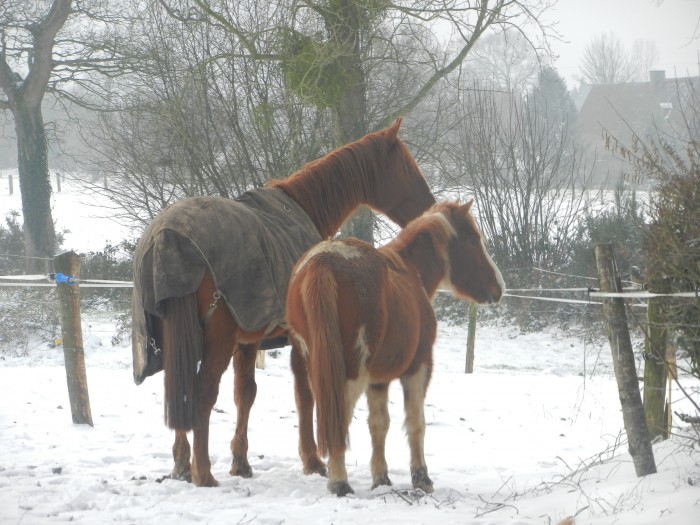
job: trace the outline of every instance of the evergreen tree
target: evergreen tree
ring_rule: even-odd
[[[537,83],[530,96],[530,104],[536,111],[540,119],[546,122],[549,128],[562,130],[571,125],[572,121],[575,116],[575,105],[564,80],[553,67],[545,67],[539,72]]]

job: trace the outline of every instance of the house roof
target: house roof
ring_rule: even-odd
[[[634,132],[641,136],[645,136],[657,129],[666,129],[670,131],[683,125],[682,107],[686,104],[692,89],[700,94],[700,77],[691,77],[667,79],[663,71],[651,71],[650,81],[600,85],[583,85],[578,92],[579,100],[575,100],[578,109],[577,126],[580,134],[601,136],[603,128],[617,138],[624,140]]]

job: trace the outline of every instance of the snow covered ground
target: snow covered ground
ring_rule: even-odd
[[[266,523],[317,524],[368,523],[553,524],[576,514],[576,524],[652,524],[697,525],[700,521],[700,449],[681,435],[653,447],[659,474],[637,479],[625,442],[620,406],[607,342],[587,343],[554,329],[526,335],[509,326],[478,326],[475,374],[464,375],[466,327],[441,324],[435,350],[435,370],[427,398],[426,458],[436,491],[430,496],[411,489],[407,448],[402,428],[402,396],[397,384],[392,386],[390,411],[392,422],[387,444],[387,458],[393,486],[370,490],[370,446],[365,403],[360,399],[351,428],[351,449],[347,456],[349,480],[356,494],[342,499],[328,494],[323,477],[303,475],[297,453],[296,417],[288,349],[267,358],[267,369],[257,371],[258,395],[251,417],[249,436],[253,479],[231,478],[229,444],[235,423],[231,371],[225,373],[211,425],[210,446],[213,473],[221,484],[216,488],[198,488],[184,482],[160,479],[170,472],[173,433],[163,425],[162,374],[151,378],[138,388],[132,381],[130,343],[111,346],[116,314],[91,310],[83,313],[83,331],[94,428],[72,424],[61,348],[38,344],[25,349],[3,349],[0,355],[0,524],[32,524],[71,522],[85,524],[118,523],[136,524],[189,523],[229,524]],[[79,206],[80,195],[66,190],[54,196],[54,218],[76,232],[65,247],[78,250],[101,249],[112,231],[116,243],[124,232],[99,219],[99,210]],[[695,413],[676,386],[673,391],[674,411]],[[0,215],[4,215],[18,195],[8,198],[0,179]],[[683,385],[699,400],[700,383],[683,377]],[[678,434],[691,432],[676,420]]]
[[[59,193],[55,174],[52,170],[50,178],[53,190],[52,205],[52,214],[57,232],[65,231],[63,247],[66,251],[73,250],[80,253],[103,250],[107,243],[116,244],[125,239],[135,238],[138,234],[126,226],[117,222],[110,211],[100,206],[99,197],[92,194],[72,179],[70,174],[64,178]],[[6,214],[12,210],[21,212],[22,206],[17,170],[0,170],[0,221],[4,224]],[[13,194],[9,194],[9,176],[13,177]]]
[[[258,396],[250,422],[250,460],[255,473],[252,479],[231,478],[229,444],[235,423],[231,371],[224,376],[211,427],[212,471],[221,484],[218,488],[198,488],[184,482],[158,479],[170,472],[172,433],[162,423],[162,375],[153,377],[137,388],[131,380],[130,346],[111,347],[112,320],[109,314],[92,313],[83,320],[88,378],[94,427],[72,425],[61,349],[40,345],[21,357],[4,356],[0,363],[0,523],[35,524],[71,521],[75,523],[387,523],[554,524],[575,513],[577,524],[697,524],[700,512],[700,453],[679,437],[654,446],[659,473],[639,480],[626,449],[615,383],[610,370],[607,345],[587,345],[556,331],[523,335],[508,327],[478,327],[475,374],[463,374],[466,329],[442,324],[435,350],[436,368],[427,399],[427,463],[437,491],[431,495],[411,490],[407,448],[402,429],[401,389],[392,386],[390,411],[393,418],[386,451],[394,486],[370,491],[370,447],[364,402],[359,402],[351,429],[351,449],[347,458],[349,478],[356,495],[341,499],[327,493],[324,478],[303,475],[297,453],[296,418],[287,349],[267,359],[267,369],[257,372]],[[676,389],[674,410],[690,410]],[[686,379],[686,386],[700,386]]]

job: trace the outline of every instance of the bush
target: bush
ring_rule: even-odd
[[[614,244],[616,263],[622,280],[638,281],[646,262],[643,241],[646,228],[645,217],[635,191],[627,191],[621,182],[615,190],[612,206],[595,213],[588,212],[579,226],[575,242],[572,245],[572,256],[565,272],[572,274],[593,277],[598,275],[593,250],[595,243],[610,243]]]
[[[123,241],[117,245],[107,244],[102,251],[84,253],[80,255],[81,260],[80,279],[131,281],[132,277],[132,261],[135,242]],[[88,307],[106,307],[111,309],[124,310],[126,303],[130,304],[131,288],[113,288],[81,288],[81,298]]]
[[[5,226],[0,222],[0,275],[17,275],[24,272],[21,268],[25,253],[22,226],[18,223],[19,212],[12,210],[5,216]]]
[[[56,290],[51,288],[0,288],[0,347],[3,353],[18,354],[25,352],[31,339],[37,339],[41,342],[52,341],[60,334],[60,321]],[[80,279],[120,280],[129,281],[132,277],[132,255],[136,244],[125,241],[115,246],[108,244],[103,251],[81,254]],[[84,309],[93,308],[107,309],[122,312],[116,316],[116,331],[112,339],[113,344],[117,344],[130,334],[131,312],[131,288],[82,288],[81,293],[81,305]],[[0,224],[0,275],[20,275],[24,273],[24,239],[18,212],[12,211],[5,217],[5,224]]]
[[[700,288],[700,92],[689,78],[687,82],[677,81],[677,91],[679,100],[680,126],[671,129],[657,128],[656,135],[643,138],[637,135],[633,136],[631,146],[623,144],[614,137],[608,137],[613,151],[619,156],[626,159],[635,171],[635,178],[652,182],[658,186],[650,205],[650,224],[643,237],[643,245],[647,254],[646,280],[652,292],[698,292]],[[700,299],[669,299],[666,310],[667,324],[675,335],[680,357],[686,356],[690,365],[690,372],[700,379]]]
[[[0,289],[0,348],[3,352],[16,355],[26,353],[31,335],[44,341],[53,340],[59,332],[59,315],[55,289],[19,288],[4,288]],[[11,210],[6,216],[4,225],[0,223],[0,275],[20,275],[24,273],[24,240],[22,228],[18,221],[19,213]],[[47,291],[51,298],[47,298]]]
[[[688,162],[677,162],[674,176],[663,177],[657,194],[652,201],[651,207],[653,220],[645,238],[649,256],[649,279],[652,290],[675,292],[700,291],[700,164],[698,160],[699,149],[697,143],[689,144]],[[669,322],[677,334],[679,347],[687,353],[691,364],[691,373],[700,379],[700,299],[673,299],[668,304]]]

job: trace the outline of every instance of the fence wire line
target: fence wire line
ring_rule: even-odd
[[[639,300],[661,297],[693,298],[700,299],[699,292],[681,292],[665,294],[661,293],[653,293],[645,291],[615,292],[600,292],[587,288],[535,289],[520,289],[508,290],[503,297],[511,297],[552,302],[557,302],[575,304],[603,304],[595,301],[580,299],[570,299],[529,295],[519,295],[510,293],[514,291],[538,293],[543,291],[552,292],[586,292],[590,298],[617,298]],[[48,275],[16,275],[14,276],[0,276],[0,287],[53,287],[57,284],[49,280]],[[82,288],[126,288],[133,287],[133,282],[127,281],[88,279],[76,279]],[[450,293],[449,290],[439,289],[439,293]],[[45,280],[48,282],[38,283],[37,280]],[[13,282],[1,282],[4,281],[15,281]]]

